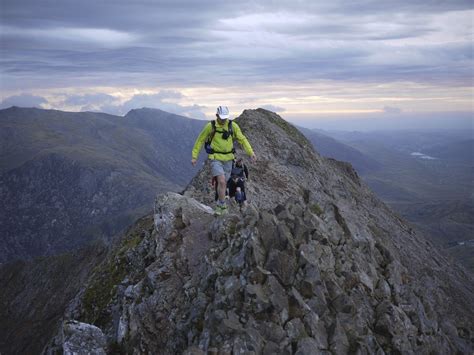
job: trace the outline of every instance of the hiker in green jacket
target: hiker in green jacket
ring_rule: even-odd
[[[240,128],[236,123],[229,120],[229,109],[225,106],[218,106],[216,114],[217,120],[207,123],[196,140],[192,153],[192,157],[191,164],[195,166],[201,149],[204,143],[206,151],[209,155],[211,166],[212,176],[217,178],[218,188],[218,199],[215,211],[216,215],[220,215],[227,212],[227,206],[225,202],[225,195],[227,182],[230,177],[235,150],[233,146],[233,139],[235,138],[255,163],[256,157],[250,144],[247,139],[242,133]]]

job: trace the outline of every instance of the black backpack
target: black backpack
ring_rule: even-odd
[[[231,171],[231,177],[239,177],[239,178],[244,176],[244,171],[243,167],[241,168],[234,166]]]
[[[211,148],[211,143],[216,133],[222,133],[224,139],[228,139],[229,137],[233,138],[234,134],[232,126],[232,120],[229,120],[228,127],[228,131],[219,131],[216,129],[216,125],[215,120],[211,120],[212,127],[212,131],[205,143],[205,149],[208,154],[212,154],[216,153],[221,154],[230,154],[235,153],[235,148],[232,148],[232,151],[228,152],[224,152],[216,151],[215,150]]]

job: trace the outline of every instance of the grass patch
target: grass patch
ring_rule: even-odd
[[[320,217],[324,212],[323,209],[317,204],[315,203],[310,206],[310,208],[311,212],[315,214]]]
[[[84,320],[88,323],[96,325],[100,327],[105,325],[109,322],[110,318],[107,308],[114,296],[115,287],[125,278],[129,272],[128,267],[128,260],[126,255],[127,251],[132,250],[138,246],[142,239],[141,233],[134,233],[124,240],[120,246],[117,253],[103,264],[97,267],[94,274],[94,278],[85,291],[82,300],[84,316]]]
[[[231,223],[228,228],[229,234],[231,235],[235,235],[236,231],[236,223]]]
[[[131,237],[126,239],[122,242],[119,254],[122,255],[128,250],[136,248],[142,240],[143,239],[140,233],[135,234],[131,235]]]
[[[82,301],[85,321],[100,327],[105,325],[109,320],[109,315],[106,309],[113,297],[113,291],[116,285],[120,283],[127,274],[125,258],[118,258],[120,259],[108,261],[105,267],[101,268],[101,273],[88,287],[84,293]]]

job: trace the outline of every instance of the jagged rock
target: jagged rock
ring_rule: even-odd
[[[267,270],[271,272],[279,278],[284,286],[290,286],[293,282],[295,277],[296,267],[297,267],[295,257],[285,252],[280,251],[272,248],[268,257],[265,267]]]
[[[362,271],[358,274],[360,283],[361,283],[371,292],[373,292],[374,288],[373,280],[364,272]]]
[[[66,321],[63,325],[63,351],[65,355],[85,354],[104,355],[107,353],[107,343],[106,338],[102,331],[98,327],[88,324],[75,321]]]
[[[414,344],[411,344],[412,339],[407,334],[416,334],[416,329],[411,322],[407,315],[398,307],[386,300],[379,304],[376,309],[376,314],[377,320],[375,326],[376,332],[386,339],[391,339],[391,344],[393,348],[402,353],[407,353],[413,348]],[[382,344],[385,340],[381,340]]]
[[[252,168],[252,179],[246,191],[252,202],[243,213],[231,207],[228,215],[215,218],[206,204],[212,203],[212,194],[208,189],[208,165],[197,175],[182,195],[168,194],[160,197],[156,203],[155,216],[139,245],[118,248],[103,266],[96,271],[66,316],[99,323],[110,341],[117,342],[127,353],[190,353],[321,354],[441,353],[472,352],[474,289],[472,278],[440,256],[435,263],[431,255],[437,252],[372,195],[347,166],[327,161],[319,156],[297,130],[274,114],[264,110],[247,111],[237,120],[261,159]],[[99,292],[91,292],[111,272],[115,277]]]
[[[306,327],[309,331],[309,336],[316,341],[319,350],[327,349],[329,348],[327,331],[323,322],[319,318],[315,312],[311,311],[305,315],[303,320]]]
[[[268,355],[281,354],[283,353],[282,350],[278,344],[271,341],[268,341],[265,346],[263,350],[263,355]]]
[[[266,284],[269,295],[270,301],[275,311],[280,314],[281,319],[281,323],[285,323],[288,318],[289,306],[287,294],[284,288],[276,278],[272,276],[268,276]]]
[[[295,351],[295,355],[309,355],[320,354],[325,353],[319,350],[319,345],[313,338],[308,337],[301,339],[298,343],[298,347],[296,353]]]
[[[356,310],[355,305],[352,299],[349,295],[345,294],[341,294],[335,298],[331,303],[331,306],[336,312],[341,313],[352,313]]]
[[[309,265],[314,267],[315,266],[317,267],[319,263],[317,257],[317,250],[319,246],[316,242],[312,241],[311,241],[307,244],[301,244],[299,247],[300,261],[303,265],[305,264],[309,264]]]
[[[183,355],[206,355],[206,351],[205,353],[203,350],[196,346],[192,346],[190,347],[184,351]],[[210,351],[209,353],[211,353]]]
[[[389,298],[391,295],[391,290],[389,285],[385,279],[382,278],[378,281],[377,286],[375,293],[375,296],[380,299]]]
[[[259,327],[259,331],[266,341],[271,343],[278,344],[282,343],[285,337],[286,337],[286,333],[282,326],[269,321],[265,321],[260,323]]]
[[[243,328],[238,318],[238,317],[234,311],[228,311],[226,316],[222,321],[222,326],[231,330],[231,333],[236,332],[240,332],[244,329]]]
[[[293,318],[293,319],[287,322],[285,326],[285,329],[287,333],[287,335],[291,342],[302,338],[307,337],[307,335],[304,324],[303,323],[300,318]]]
[[[344,329],[340,322],[337,316],[329,331],[329,342],[330,348],[332,353],[337,354],[347,354],[349,351],[349,341],[346,334]]]
[[[271,306],[270,300],[266,290],[260,285],[256,284],[257,285],[248,285],[246,288],[247,294],[250,295],[247,300],[252,306],[252,311],[257,314],[264,312]]]

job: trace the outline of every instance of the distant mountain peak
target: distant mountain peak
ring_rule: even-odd
[[[124,117],[128,118],[133,117],[149,117],[153,116],[154,118],[159,119],[166,117],[174,116],[181,117],[185,117],[175,114],[156,108],[153,108],[143,107],[141,108],[131,109]]]

